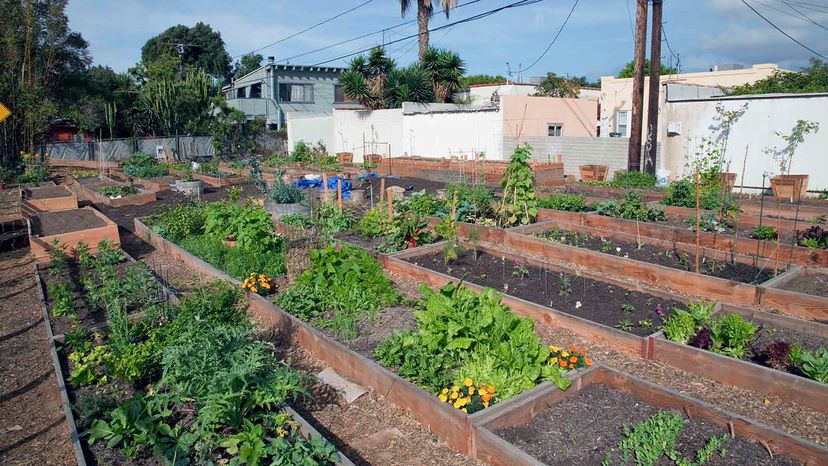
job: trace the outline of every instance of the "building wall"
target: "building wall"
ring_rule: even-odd
[[[665,120],[680,123],[682,127],[681,135],[665,137],[662,143],[664,149],[666,168],[670,169],[672,178],[683,173],[686,160],[695,153],[703,137],[716,137],[711,127],[717,114],[715,107],[721,101],[726,110],[735,110],[747,104],[745,112],[732,126],[724,157],[725,163],[730,162],[730,171],[737,174],[737,185],[761,186],[763,173],[775,174],[779,173],[779,166],[765,150],[786,145],[775,132],[789,135],[797,120],[807,120],[819,122],[820,130],[816,133],[805,136],[805,141],[796,149],[790,174],[810,174],[809,189],[819,189],[828,188],[828,171],[826,167],[826,148],[828,144],[828,94],[748,96],[713,100],[667,102],[663,112]],[[745,164],[745,152],[747,148],[747,160]],[[744,168],[744,183],[741,175]]]
[[[425,112],[417,112],[413,110],[416,105],[405,103],[403,109],[403,122],[401,138],[402,146],[402,154],[416,156],[438,158],[456,156],[472,159],[482,152],[488,160],[502,160],[502,142],[503,134],[502,111],[495,106],[472,111],[451,105],[445,111]]]
[[[334,152],[354,152],[354,162],[359,163],[363,161],[363,155],[367,153],[378,153],[383,155],[400,156],[402,152],[402,109],[371,110],[352,110],[334,109],[333,114],[332,135]]]
[[[598,106],[598,102],[594,100],[566,98],[513,96],[505,96],[500,99],[503,110],[503,134],[510,137],[517,137],[548,136],[548,123],[562,124],[562,135],[566,137],[593,137],[597,136],[596,118]]]
[[[334,146],[333,135],[333,121],[331,116],[309,117],[305,117],[301,112],[297,113],[292,112],[287,114],[287,124],[288,150],[292,151],[296,142],[301,141],[311,144],[316,144],[321,141],[325,146],[329,153],[333,153]]]
[[[536,86],[531,84],[523,83],[515,83],[507,84],[496,84],[474,85],[469,87],[468,94],[471,98],[471,104],[485,104],[491,102],[492,95],[497,92],[499,96],[530,96],[536,92]]]
[[[662,85],[669,82],[717,87],[715,86],[730,87],[747,83],[752,83],[772,75],[774,71],[778,70],[778,66],[773,64],[759,64],[747,69],[722,71],[677,74],[661,76],[660,81]],[[602,99],[601,104],[601,136],[605,137],[618,130],[616,118],[618,111],[630,111],[631,118],[633,78],[602,77],[601,82]],[[646,111],[648,104],[649,77],[645,77],[644,88],[644,125],[642,133],[643,140],[647,139],[646,116]],[[659,127],[664,128],[663,119],[659,119]],[[660,92],[662,106],[664,101],[664,93]],[[660,132],[658,140],[662,140],[665,134]]]
[[[559,154],[564,164],[564,174],[580,179],[579,166],[589,164],[600,164],[609,166],[609,177],[614,176],[615,171],[627,169],[628,140],[619,138],[567,137],[530,136],[520,138],[519,144],[528,143],[532,149],[533,159],[544,162],[554,161]],[[515,148],[516,141],[514,137],[506,136],[504,140],[503,151],[507,160]]]

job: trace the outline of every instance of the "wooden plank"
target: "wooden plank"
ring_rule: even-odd
[[[90,211],[104,222],[104,226],[95,228],[39,237],[33,235],[31,229],[31,224],[29,220],[29,241],[31,253],[36,262],[43,262],[48,260],[49,256],[48,252],[51,248],[51,242],[56,239],[62,244],[67,246],[67,251],[71,251],[78,243],[82,241],[89,245],[91,253],[97,252],[97,244],[102,240],[106,239],[112,242],[116,245],[120,245],[120,239],[117,225],[104,215],[90,206],[81,207]]]

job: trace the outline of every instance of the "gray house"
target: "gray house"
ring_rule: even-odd
[[[293,118],[330,116],[334,107],[343,108],[359,108],[360,105],[346,98],[338,83],[338,79],[344,68],[329,67],[275,64],[273,57],[268,57],[268,63],[261,67],[237,79],[222,88],[222,93],[230,107],[243,111],[249,119],[260,118],[266,120],[268,127],[281,127],[285,126],[287,112]]]

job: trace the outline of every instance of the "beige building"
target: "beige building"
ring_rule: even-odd
[[[539,136],[564,137],[597,137],[596,117],[598,113],[598,100],[570,98],[521,96],[503,96],[500,100],[503,117],[503,132],[504,136],[517,138]]]
[[[630,125],[632,113],[632,104],[633,78],[601,77],[601,88],[600,135],[604,137],[614,136],[619,137],[629,137]],[[666,83],[671,83],[713,87],[732,87],[748,83],[752,83],[770,76],[780,68],[774,64],[757,64],[750,68],[719,70],[704,72],[662,75],[660,81],[662,86],[660,94],[659,114],[664,115],[661,111],[665,102],[663,88]],[[645,142],[647,138],[646,113],[648,102],[649,77],[645,77],[644,110],[642,141]],[[658,141],[661,141],[666,133],[666,122],[660,119]]]

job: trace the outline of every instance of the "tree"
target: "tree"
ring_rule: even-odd
[[[576,82],[557,75],[550,71],[540,84],[536,88],[537,92],[533,95],[538,96],[555,97],[578,98],[580,87]]]
[[[504,84],[508,81],[506,78],[500,75],[493,76],[489,75],[481,74],[476,75],[472,75],[464,76],[460,79],[460,87],[464,89],[468,88],[472,85],[495,84]]]
[[[192,28],[182,25],[177,25],[169,28],[160,34],[149,39],[142,48],[142,62],[146,65],[171,54],[180,55],[181,63],[184,67],[190,66],[203,69],[208,74],[218,77],[228,77],[230,73],[230,67],[231,59],[225,48],[225,44],[219,32],[215,31],[207,24],[199,22]]]
[[[596,81],[591,81],[585,76],[576,76],[571,78],[570,77],[570,81],[576,84],[580,87],[600,88],[601,86],[600,80]]]
[[[634,60],[627,63],[618,74],[617,78],[630,78],[634,77]],[[660,75],[678,74],[678,70],[674,68],[665,66],[664,64],[661,64],[660,69]],[[645,76],[649,76],[650,72],[651,64],[649,59],[645,59],[644,66],[644,72]]]
[[[754,83],[737,86],[728,94],[735,95],[762,94],[771,93],[811,93],[828,92],[828,63],[812,57],[809,64],[798,72],[776,71],[770,76]]]
[[[429,20],[434,11],[434,3],[438,3],[441,8],[445,11],[446,18],[448,18],[450,13],[450,9],[455,7],[459,4],[459,0],[400,0],[401,10],[402,16],[405,16],[414,1],[417,5],[417,9],[419,52],[419,61],[422,63],[429,45],[429,29],[428,31]]]
[[[236,61],[233,70],[233,76],[237,78],[245,75],[261,67],[261,63],[263,60],[263,56],[259,54],[247,54],[242,56],[240,61]]]
[[[245,154],[250,152],[255,145],[255,138],[265,130],[265,122],[261,119],[247,120],[245,113],[229,107],[223,99],[216,97],[213,101],[213,105],[217,109],[216,116],[209,124],[210,134],[214,137],[212,142],[217,154],[230,155]]]
[[[432,85],[433,94],[437,102],[451,102],[451,98],[453,93],[461,88],[460,81],[465,71],[465,63],[457,53],[443,49],[437,49],[433,47],[428,47],[425,54],[420,61],[420,65],[430,78]]]
[[[195,132],[196,128],[202,128],[210,122],[211,100],[213,93],[211,80],[203,69],[191,68],[183,78],[158,77],[149,81],[140,89],[140,98],[137,103],[141,112],[150,116],[153,125],[166,135],[171,136],[187,132]]]

